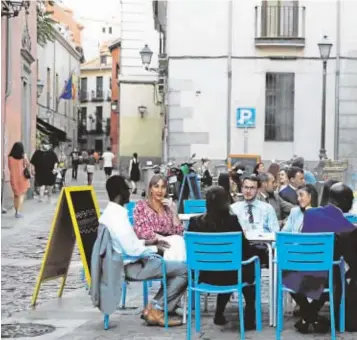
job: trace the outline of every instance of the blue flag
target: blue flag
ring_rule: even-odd
[[[60,97],[58,98],[61,99],[68,100],[73,99],[73,87],[72,76],[72,72],[67,82],[66,83],[62,93]]]

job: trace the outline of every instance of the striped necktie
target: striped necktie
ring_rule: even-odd
[[[249,223],[252,223],[250,224],[254,223],[254,219],[252,211],[252,206],[253,208],[252,204],[248,204],[248,211],[247,209],[248,215]]]

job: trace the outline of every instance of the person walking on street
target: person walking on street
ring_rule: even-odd
[[[103,153],[104,169],[105,174],[107,179],[111,176],[113,167],[113,160],[115,157],[113,153],[112,154],[111,149],[112,148],[108,147],[106,152]]]
[[[140,163],[138,159],[138,154],[134,152],[133,157],[130,161],[129,165],[129,169],[130,179],[132,186],[132,194],[136,194],[137,192],[137,182],[141,181],[140,180],[140,169],[139,167]]]
[[[30,186],[30,180],[29,182],[30,175],[29,166],[29,162],[25,153],[24,152],[24,148],[22,142],[16,142],[13,146],[8,158],[8,165],[10,173],[10,182],[12,190],[14,195],[14,199],[15,217],[20,218],[24,216],[20,212],[24,199],[25,195],[27,191]]]
[[[31,159],[31,163],[35,169],[35,176],[37,183],[40,188],[40,193],[39,202],[42,202],[44,197],[45,192],[46,188],[48,192],[48,202],[51,202],[52,189],[55,182],[57,170],[57,166],[59,162],[56,154],[51,147],[49,143],[46,142],[42,144],[42,150],[37,150],[34,154]]]
[[[79,161],[79,153],[77,149],[78,148],[74,148],[71,154],[70,154],[72,165],[72,179],[77,180],[78,169]]]
[[[96,163],[96,159],[95,159],[93,151],[92,150],[89,154],[89,155],[86,166],[87,177],[87,181],[88,185],[92,185],[93,178],[95,170]]]

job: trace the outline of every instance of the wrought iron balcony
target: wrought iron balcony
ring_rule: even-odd
[[[87,102],[89,99],[89,92],[87,91],[82,91],[81,89],[80,94],[80,101],[83,102]]]
[[[91,100],[95,102],[99,102],[104,100],[104,91],[100,89],[97,89],[95,92],[94,89],[91,93]]]
[[[255,46],[284,46],[305,47],[305,7],[293,3],[289,5],[270,5],[268,1],[264,1],[262,6],[255,6]]]

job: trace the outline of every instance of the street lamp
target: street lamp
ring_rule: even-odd
[[[141,118],[143,118],[146,111],[147,111],[147,107],[142,105],[138,106],[138,111],[141,116]]]
[[[142,63],[147,71],[155,72],[158,73],[159,71],[159,69],[155,68],[149,68],[149,64],[150,65],[153,53],[146,43],[144,47],[140,52],[139,51],[141,57]]]
[[[321,133],[321,137],[320,152],[319,156],[320,160],[327,159],[326,151],[325,146],[325,138],[326,116],[326,85],[327,65],[327,61],[328,61],[332,45],[328,40],[327,36],[324,36],[322,42],[318,43],[319,50],[320,52],[320,56],[323,62],[323,76],[322,99],[322,112]]]
[[[113,112],[117,112],[118,108],[118,101],[116,100],[112,102],[111,105],[111,109]]]
[[[40,79],[38,79],[37,82],[37,98],[39,98],[40,97],[42,93],[44,88],[44,84],[42,83]]]

